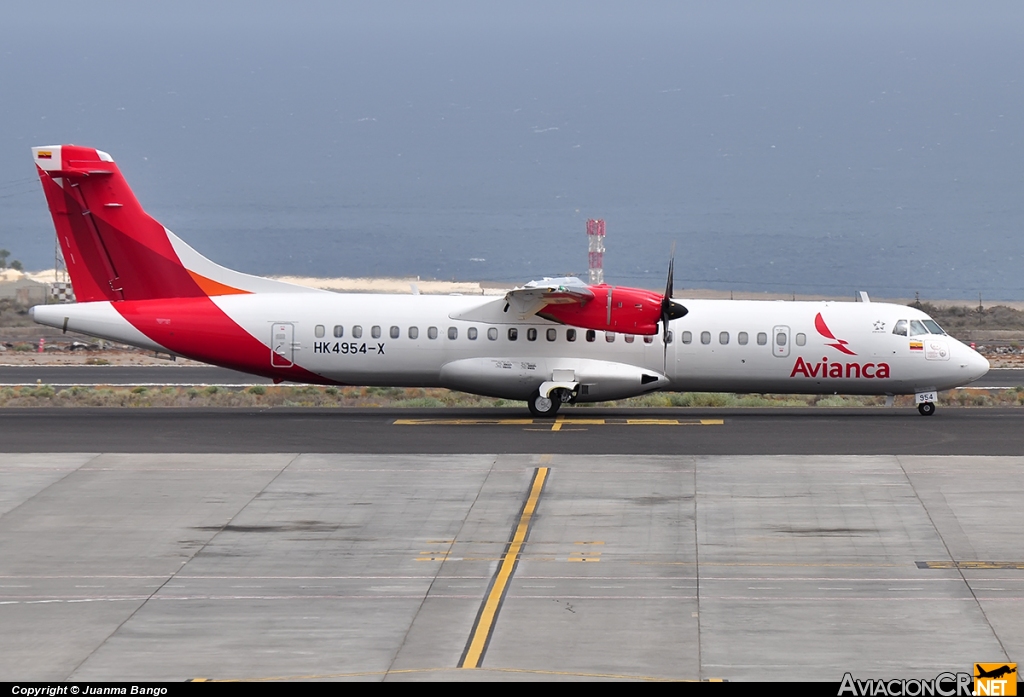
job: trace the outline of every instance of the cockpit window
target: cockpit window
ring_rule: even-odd
[[[928,329],[925,326],[920,320],[910,320],[910,336],[914,336],[925,335],[929,333]]]
[[[893,330],[893,334],[903,336],[907,336],[907,320],[899,320],[895,325]]]
[[[928,328],[931,334],[938,335],[945,335],[946,333],[933,319],[927,319],[923,320],[923,324]]]

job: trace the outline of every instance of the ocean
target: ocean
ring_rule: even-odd
[[[1024,6],[1019,3],[646,3],[641,7],[604,2],[516,3],[514,8],[481,3],[181,3],[173,7],[59,2],[0,9],[0,245],[31,269],[53,266],[53,232],[28,151],[34,145],[71,142],[110,151],[150,214],[218,263],[252,273],[317,276],[396,276],[517,283],[552,275],[587,274],[586,219],[607,220],[605,280],[618,284],[663,288],[670,250],[675,243],[677,287],[849,295],[860,289],[881,297],[1024,299],[1024,152]]]

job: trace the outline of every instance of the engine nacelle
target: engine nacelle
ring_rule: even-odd
[[[663,296],[648,290],[602,285],[588,287],[594,294],[594,299],[584,304],[550,304],[537,314],[541,317],[564,324],[581,328],[641,335],[653,335],[658,333]]]
[[[577,384],[574,402],[593,402],[626,398],[668,387],[669,379],[657,372],[621,363],[588,359],[559,358],[535,358],[525,359],[492,357],[461,359],[445,364],[440,371],[441,384],[445,387],[471,393],[507,399],[525,400],[544,383],[554,381],[560,383]]]

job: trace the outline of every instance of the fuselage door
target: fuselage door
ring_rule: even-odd
[[[790,354],[790,328],[787,326],[775,326],[773,329],[772,341],[773,355],[777,357],[788,357]]]
[[[273,323],[272,328],[271,355],[271,367],[286,368],[293,366],[294,352],[294,325],[290,323]]]

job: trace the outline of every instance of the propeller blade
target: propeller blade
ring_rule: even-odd
[[[674,262],[674,245],[673,247],[673,253],[670,259],[668,270],[665,298],[667,299],[671,299],[673,292]]]
[[[674,244],[673,246],[673,255],[670,259],[666,287],[666,291],[661,303],[660,320],[663,326],[663,339],[667,342],[669,328],[668,327],[669,321],[680,318],[686,315],[688,311],[684,306],[672,300],[674,280]]]
[[[674,261],[675,243],[673,242],[670,254],[665,294],[662,300],[660,318],[663,331],[663,372],[667,373],[667,348],[670,334],[669,325],[670,320],[686,315],[687,310],[671,300],[674,289]]]

